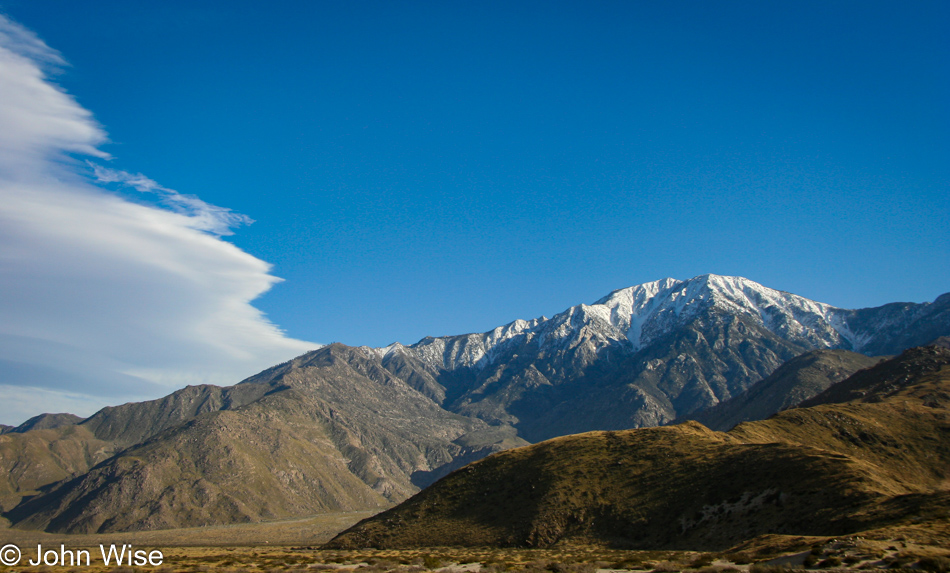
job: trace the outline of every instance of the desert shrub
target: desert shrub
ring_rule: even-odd
[[[836,567],[841,565],[841,559],[836,556],[830,556],[825,559],[819,562],[818,566],[822,568]]]
[[[443,561],[437,556],[429,554],[422,555],[422,566],[428,569],[437,569],[443,566]]]
[[[917,566],[921,569],[934,573],[946,573],[950,572],[950,558],[943,556],[929,556],[918,559]]]
[[[752,563],[752,559],[746,555],[741,553],[728,553],[720,555],[722,559],[739,565],[743,565]]]
[[[371,565],[367,568],[361,568],[358,570],[362,573],[386,573],[403,570],[400,565],[391,561],[381,561],[383,562]],[[419,570],[423,570],[425,569],[420,567]]]
[[[593,564],[587,563],[551,563],[545,568],[552,573],[595,573],[596,568]]]
[[[786,573],[787,569],[785,566],[765,563],[755,563],[749,568],[750,573]]]
[[[653,569],[654,573],[678,573],[682,571],[682,566],[678,564],[670,562],[661,562],[656,564]]]
[[[481,570],[484,573],[499,573],[511,569],[512,565],[501,558],[497,555],[493,555],[483,562]]]
[[[851,554],[853,555],[848,555],[844,557],[843,562],[848,565],[852,565],[861,561],[862,561],[861,557]]]
[[[918,559],[914,556],[904,555],[898,555],[898,556],[885,559],[884,562],[890,569],[902,569],[908,567],[912,563]]]
[[[547,573],[548,571],[547,567],[552,563],[548,560],[533,560],[535,561],[530,561],[524,564],[523,571],[530,573]]]
[[[712,565],[714,559],[712,555],[705,554],[697,557],[690,563],[690,567],[698,569]]]

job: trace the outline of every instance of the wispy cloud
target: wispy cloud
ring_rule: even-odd
[[[144,193],[151,193],[160,197],[161,202],[174,211],[188,216],[192,222],[192,228],[220,235],[232,235],[231,227],[252,224],[253,220],[244,215],[233,212],[229,209],[209,204],[194,196],[181,194],[174,190],[166,188],[141,174],[131,174],[127,172],[107,168],[92,162],[88,162],[93,169],[98,182],[103,183],[118,183]]]
[[[247,217],[164,187],[146,177],[92,163],[95,179],[88,178],[89,167],[76,157],[110,159],[99,147],[108,139],[91,114],[49,79],[50,66],[65,66],[63,58],[29,31],[0,15],[0,187],[0,356],[0,387],[5,399],[0,405],[0,422],[17,423],[41,411],[85,409],[75,413],[86,414],[103,405],[159,395],[186,383],[229,383],[317,346],[289,338],[250,303],[280,280],[269,273],[271,266],[219,238],[239,225],[252,223]],[[155,195],[157,206],[127,200],[105,187],[116,184]]]

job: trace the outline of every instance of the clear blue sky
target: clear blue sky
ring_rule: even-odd
[[[69,63],[52,79],[98,120],[110,141],[98,147],[113,156],[109,168],[145,175],[159,184],[252,218],[224,239],[273,266],[271,273],[284,279],[253,303],[291,337],[308,341],[374,345],[483,330],[514,320],[552,314],[623,287],[671,276],[682,279],[709,272],[738,276],[842,307],[874,306],[893,301],[927,301],[950,289],[950,3],[940,2],[315,2],[0,0],[0,12],[34,33]]]

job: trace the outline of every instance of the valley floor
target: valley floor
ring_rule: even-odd
[[[363,511],[332,513],[305,518],[249,524],[223,525],[202,527],[88,535],[74,534],[54,534],[9,528],[5,520],[0,520],[0,544],[14,543],[22,548],[31,547],[34,551],[38,543],[46,547],[59,547],[60,543],[72,547],[96,547],[100,544],[130,544],[136,547],[162,547],[216,546],[319,545],[329,540],[341,531],[372,515],[376,512]]]
[[[640,572],[669,573],[680,571],[691,573],[774,573],[788,569],[837,572],[877,569],[947,572],[950,568],[950,523],[885,528],[840,538],[767,535],[722,552],[664,551],[628,551],[589,546],[570,546],[542,549],[438,547],[408,550],[323,550],[318,547],[343,529],[370,515],[366,512],[333,514],[303,519],[254,524],[101,535],[58,535],[1,528],[0,539],[3,545],[14,544],[22,549],[24,557],[34,558],[37,543],[45,550],[66,548],[92,548],[91,567],[34,566],[0,567],[0,573],[20,573],[62,571],[100,573],[130,573],[134,571],[189,572],[221,571],[234,573],[323,571],[327,573],[421,573],[427,571],[501,573],[599,573]],[[104,566],[98,556],[99,544],[130,544],[136,549],[161,550],[165,558],[161,567]]]

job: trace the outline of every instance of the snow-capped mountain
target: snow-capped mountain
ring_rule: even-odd
[[[5,434],[7,441],[27,440],[38,447],[8,447],[9,487],[0,488],[0,503],[14,524],[60,532],[86,532],[193,526],[309,515],[329,509],[371,509],[401,499],[461,466],[496,451],[565,434],[655,426],[714,405],[746,390],[790,359],[816,348],[858,349],[869,354],[890,354],[950,334],[950,293],[928,304],[895,303],[871,309],[846,310],[768,288],[743,278],[705,275],[684,281],[666,279],[615,291],[594,303],[576,305],[552,317],[516,321],[484,333],[424,339],[410,346],[395,344],[379,349],[332,344],[273,367],[232,387],[201,386],[184,388],[162,399],[107,408],[76,425],[50,430],[34,441],[33,432]],[[62,447],[79,452],[78,461],[63,460]],[[248,478],[259,485],[248,495]],[[210,490],[218,502],[207,503]]]
[[[419,361],[430,374],[429,387],[448,409],[494,421],[518,424],[529,440],[576,431],[655,425],[731,397],[766,376],[786,360],[813,348],[839,348],[872,354],[892,354],[950,332],[950,293],[925,304],[899,303],[863,310],[843,309],[764,286],[744,278],[706,274],[687,280],[664,279],[614,291],[596,302],[574,306],[550,318],[519,320],[484,333],[424,339],[408,347],[397,343],[374,351],[385,361],[395,359]]]
[[[484,333],[434,338],[428,337],[408,348],[398,343],[375,350],[383,357],[397,350],[410,352],[432,367],[452,370],[464,367],[481,368],[491,364],[504,346],[538,337],[542,349],[575,345],[582,339],[619,343],[623,338],[630,342],[632,351],[639,350],[711,309],[746,318],[784,339],[814,348],[843,348],[858,352],[871,345],[887,346],[887,330],[900,329],[908,320],[946,306],[948,294],[933,303],[897,303],[876,308],[856,310],[843,309],[786,292],[769,288],[745,278],[706,274],[688,280],[664,279],[614,291],[591,305],[576,305],[550,319],[543,317],[528,321],[520,319]]]

